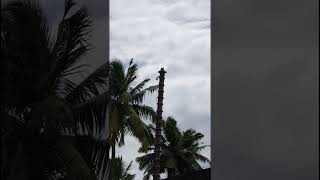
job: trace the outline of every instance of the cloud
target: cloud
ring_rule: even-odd
[[[153,0],[127,1],[123,0],[114,0],[110,2],[111,17],[110,24],[110,54],[111,58],[120,58],[124,63],[128,63],[128,60],[133,57],[139,66],[139,70],[140,80],[147,77],[152,79],[148,85],[157,84],[156,78],[161,67],[165,67],[167,72],[165,82],[164,105],[164,116],[173,116],[177,121],[181,129],[193,128],[201,132],[205,135],[204,144],[210,144],[210,27],[210,1],[207,0],[197,1],[188,0],[184,1],[177,0],[173,1]],[[134,138],[128,137],[126,146],[120,149],[120,154],[128,161],[134,160],[138,155],[137,151],[139,144]],[[156,101],[157,95],[155,94],[146,98],[146,104],[156,108]],[[132,172],[137,172],[137,179],[141,179],[142,173],[137,170],[138,165],[134,162]],[[203,154],[210,158],[210,149],[206,149]]]

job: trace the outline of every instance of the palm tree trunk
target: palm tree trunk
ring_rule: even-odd
[[[166,71],[165,72],[164,68],[160,68],[162,69],[158,72],[160,73],[159,80],[158,98],[157,109],[156,125],[155,136],[155,147],[154,154],[155,152],[154,167],[153,180],[160,180],[160,165],[161,147],[161,141],[160,143],[161,137],[161,131],[162,111],[163,99],[163,95],[164,89],[163,91],[165,75]]]

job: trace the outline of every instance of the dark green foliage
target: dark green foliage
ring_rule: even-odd
[[[53,33],[41,8],[36,1],[14,1],[4,4],[1,10],[1,69],[0,73],[1,81],[5,83],[0,94],[1,125],[3,124],[1,131],[4,144],[3,149],[4,162],[2,166],[6,173],[1,174],[3,179],[47,179],[53,170],[66,170],[65,179],[95,179],[102,178],[101,173],[105,174],[107,170],[109,146],[105,141],[99,138],[104,132],[107,110],[110,103],[110,95],[108,91],[109,63],[105,63],[90,75],[77,84],[70,80],[71,75],[80,75],[86,66],[79,60],[91,49],[88,40],[92,22],[85,7],[75,7],[76,3],[72,0],[66,0],[64,14],[60,21],[58,31]],[[24,174],[20,178],[19,173]],[[56,38],[52,34],[57,34]]]
[[[122,159],[122,157],[118,157],[113,160],[113,166],[111,167],[112,175],[112,180],[133,180],[135,176],[135,175],[129,173],[130,169],[131,169],[132,161],[130,162],[128,166],[127,167]]]
[[[149,131],[146,124],[141,120],[144,118],[149,118],[153,119],[155,116],[154,110],[150,107],[143,104],[144,97],[149,93],[153,93],[159,86],[151,86],[145,89],[145,86],[149,79],[146,79],[134,86],[137,76],[137,65],[131,60],[128,67],[126,71],[123,65],[120,61],[115,61],[111,62],[110,69],[110,76],[111,108],[110,130],[111,134],[110,138],[114,146],[113,151],[117,142],[119,146],[124,145],[124,136],[128,134],[132,135],[142,142],[148,139],[149,135]]]
[[[201,139],[203,138],[203,134],[199,133],[192,129],[188,129],[185,131],[181,131],[177,126],[177,122],[173,118],[169,117],[163,123],[163,136],[161,145],[160,168],[161,173],[167,172],[168,176],[170,177],[188,172],[196,171],[202,169],[198,162],[199,161],[206,162],[210,162],[208,158],[205,157],[200,154],[201,150],[208,146],[201,145]],[[145,175],[144,179],[149,179],[152,174],[153,167],[152,163],[155,157],[154,152],[154,141],[144,142],[138,152],[146,154],[136,159],[139,164],[140,170],[144,170]],[[150,125],[150,130],[154,133],[154,129],[153,125]]]

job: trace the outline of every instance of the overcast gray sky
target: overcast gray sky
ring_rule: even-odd
[[[149,85],[157,84],[156,78],[161,67],[165,67],[167,72],[165,82],[164,105],[164,117],[173,116],[177,121],[179,127],[184,130],[188,128],[193,128],[205,135],[203,142],[210,145],[210,0],[141,0],[137,1],[119,0],[110,0],[110,7],[111,14],[110,23],[110,54],[111,58],[120,58],[124,63],[128,64],[130,58],[134,58],[139,67],[139,79],[151,78]],[[126,146],[122,147],[118,152],[127,162],[134,161],[138,155],[137,151],[139,144],[134,138],[127,137],[126,142]],[[157,95],[156,94],[146,98],[146,103],[156,109],[156,103]],[[138,170],[138,164],[134,163],[132,172],[138,173],[136,179],[142,179],[142,173]],[[210,158],[210,148],[203,151],[204,155]]]

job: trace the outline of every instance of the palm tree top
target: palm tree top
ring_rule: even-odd
[[[107,112],[110,102],[110,93],[108,92],[109,62],[107,62],[77,84],[70,80],[70,75],[78,75],[83,72],[84,64],[81,59],[91,48],[88,42],[90,35],[92,21],[86,8],[82,6],[77,6],[76,1],[66,0],[63,15],[59,24],[56,37],[52,35],[51,27],[47,21],[45,14],[37,1],[20,1],[16,0],[4,4],[1,8],[1,18],[2,22],[1,31],[1,67],[7,67],[0,71],[0,76],[8,82],[1,93],[0,110],[8,117],[5,121],[13,119],[20,123],[10,123],[2,130],[14,136],[23,132],[28,132],[20,139],[10,141],[24,144],[23,148],[29,152],[38,152],[40,157],[53,157],[46,163],[39,163],[39,168],[30,173],[37,176],[46,165],[69,164],[67,175],[79,179],[96,179],[100,171],[105,171],[109,152],[109,145],[102,140],[94,137],[104,134],[107,117]],[[11,118],[9,114],[17,114],[16,118]],[[45,138],[45,143],[39,140]],[[30,140],[34,146],[30,147]],[[28,138],[31,133],[33,138]],[[39,153],[39,149],[44,150]],[[16,164],[24,164],[25,162]]]
[[[161,173],[167,172],[168,176],[173,176],[175,175],[197,170],[202,169],[199,162],[210,163],[210,160],[201,154],[201,151],[205,148],[209,146],[203,145],[201,141],[204,135],[192,129],[188,129],[184,131],[180,130],[177,125],[177,121],[172,117],[168,117],[162,124],[163,128],[162,135],[161,148],[160,165],[160,169]],[[144,171],[144,179],[149,179],[152,173],[153,167],[152,163],[155,157],[154,150],[154,141],[149,141],[142,144],[138,152],[146,154],[142,156],[135,159],[139,164],[139,169]],[[152,132],[153,140],[154,138],[154,126],[150,124],[150,128]]]

